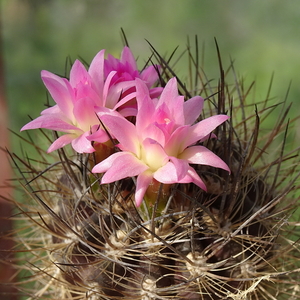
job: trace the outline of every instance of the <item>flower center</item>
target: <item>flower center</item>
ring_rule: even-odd
[[[141,146],[140,159],[147,165],[148,165],[151,171],[154,172],[166,164],[168,160],[166,155],[164,151],[160,145],[154,141],[147,140],[146,139]]]
[[[171,121],[169,118],[164,118],[165,124],[169,124]]]

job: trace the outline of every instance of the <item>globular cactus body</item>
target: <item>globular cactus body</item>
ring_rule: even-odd
[[[226,80],[222,66],[219,85],[213,89],[209,81],[193,88],[203,95],[213,95],[205,103],[204,116],[228,112],[230,119],[216,129],[217,138],[209,138],[201,143],[227,163],[231,172],[209,166],[193,166],[205,184],[207,192],[192,183],[177,183],[170,185],[162,185],[156,190],[157,198],[150,206],[144,203],[138,208],[134,204],[135,178],[122,179],[108,184],[99,184],[99,175],[91,172],[98,159],[96,154],[79,154],[61,148],[54,157],[55,163],[49,162],[47,156],[36,146],[41,157],[39,165],[11,155],[22,173],[26,175],[29,200],[18,205],[23,215],[17,237],[19,243],[18,251],[24,251],[21,268],[25,279],[19,290],[29,299],[129,299],[133,300],[188,299],[192,300],[251,299],[299,299],[299,245],[292,237],[298,235],[290,218],[297,204],[297,198],[291,196],[297,186],[298,158],[295,153],[284,154],[284,147],[287,139],[285,118],[287,113],[280,115],[276,126],[265,135],[261,133],[262,120],[275,106],[268,108],[266,103],[255,105],[247,102],[249,91],[242,93],[243,85],[236,82],[233,89]],[[173,74],[166,62],[154,51],[161,66],[161,82],[167,81]],[[268,159],[268,152],[273,151],[272,142],[277,136],[281,137],[281,145],[274,158]],[[184,85],[179,81],[182,95],[190,96]],[[195,70],[200,83],[202,79],[199,66],[195,64]],[[189,52],[192,65],[196,61]],[[163,197],[164,207],[159,206]],[[237,96],[236,104],[231,100]]]

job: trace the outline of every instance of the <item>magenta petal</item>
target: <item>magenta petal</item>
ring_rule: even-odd
[[[68,134],[64,135],[55,140],[48,149],[47,152],[49,153],[53,151],[63,147],[68,144],[72,142],[72,140],[76,138],[76,135],[74,134]]]
[[[144,172],[138,175],[137,179],[136,187],[135,198],[136,205],[138,208],[141,204],[146,191],[149,186],[151,182],[153,177],[153,173],[147,170],[147,171]]]
[[[203,146],[194,146],[186,149],[181,153],[180,158],[185,160],[193,164],[207,165],[223,169],[229,172],[230,172],[230,170],[228,166],[224,161],[211,151],[205,147]]]
[[[120,63],[120,61],[110,54],[108,54],[106,59],[104,61],[104,73],[105,77],[113,70],[117,70]]]
[[[133,155],[127,152],[118,152],[113,154],[106,159],[95,166],[92,170],[93,173],[98,173],[107,172],[103,176],[101,182],[103,184],[113,182],[124,178],[131,177],[135,176],[143,172],[149,168],[139,160]]]

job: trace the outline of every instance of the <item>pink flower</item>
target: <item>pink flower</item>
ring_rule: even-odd
[[[214,129],[229,118],[225,115],[216,115],[192,125],[202,109],[203,101],[202,97],[195,97],[185,102],[182,96],[178,96],[177,83],[175,78],[168,82],[159,100],[152,100],[146,85],[140,80],[136,79],[138,110],[135,126],[117,112],[112,114],[106,113],[99,114],[100,119],[119,142],[118,146],[121,151],[113,154],[93,168],[92,172],[97,173],[106,172],[101,179],[102,184],[113,182],[124,178],[137,176],[135,197],[136,205],[139,206],[149,185],[153,179],[165,184],[193,182],[205,191],[205,185],[195,170],[189,164],[208,165],[230,171],[226,163],[208,149],[195,143],[205,140]]]
[[[50,152],[71,143],[74,150],[80,153],[91,153],[95,150],[89,137],[96,132],[97,141],[101,143],[108,141],[108,136],[101,127],[96,112],[98,108],[104,107],[114,110],[118,110],[123,116],[132,116],[136,114],[135,91],[135,77],[138,77],[146,81],[147,87],[151,85],[159,78],[156,70],[152,65],[139,74],[132,54],[129,49],[125,46],[120,60],[116,59],[111,56],[105,61],[104,54],[105,50],[102,50],[96,55],[87,71],[83,64],[77,59],[71,68],[69,80],[60,77],[47,71],[42,71],[41,76],[44,83],[49,92],[56,103],[56,105],[41,112],[41,116],[30,122],[20,129],[21,131],[30,129],[43,128],[54,130],[66,133],[53,142],[47,151]]]
[[[124,46],[120,59],[117,59],[110,54],[109,53],[104,65],[104,74],[106,78],[111,71],[116,71],[116,73],[111,81],[111,85],[115,84],[119,82],[134,80],[138,78],[145,82],[151,93],[151,88],[155,83],[158,79],[158,74],[157,70],[160,66],[150,66],[146,68],[141,72],[138,71],[137,64],[135,59],[129,47]],[[160,92],[162,88],[158,88]]]
[[[141,72],[138,71],[137,64],[135,59],[129,47],[124,46],[120,59],[118,59],[109,54],[107,58],[104,63],[104,76],[107,77],[111,72],[116,71],[110,82],[110,90],[115,86],[119,90],[119,83],[124,82],[130,82],[134,83],[126,87],[122,86],[122,93],[123,97],[131,93],[135,92],[135,79],[138,78],[145,82],[146,86],[148,87],[151,98],[158,97],[161,93],[163,89],[162,87],[152,87],[158,80],[158,74],[159,66],[149,66]],[[136,101],[133,99],[135,101],[128,101],[123,105],[119,107],[118,111],[124,116],[131,116],[136,115],[137,111]],[[113,106],[105,106],[111,108]]]

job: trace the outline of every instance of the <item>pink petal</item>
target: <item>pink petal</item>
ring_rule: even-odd
[[[123,82],[116,83],[112,85],[110,85],[111,75],[115,74],[113,72],[109,73],[109,74],[105,84],[104,91],[103,99],[105,99],[105,101],[104,105],[109,108],[116,110],[123,105],[129,101],[135,98],[136,94],[134,89],[131,88],[135,86],[135,81],[132,80]]]
[[[102,178],[101,183],[104,184],[120,180],[121,179],[135,176],[143,172],[149,168],[139,160],[133,155],[127,152],[118,152],[113,154],[106,159],[95,166],[92,170],[93,173],[99,173],[106,172]]]
[[[174,164],[176,171],[177,177],[179,181],[185,176],[189,168],[189,165],[187,161],[180,159],[171,156],[170,158],[169,156],[170,161]]]
[[[206,136],[200,139],[199,142],[203,142],[210,138],[211,139],[215,139],[218,137],[213,133],[211,133]]]
[[[183,111],[184,97],[182,96],[177,96],[172,99],[167,99],[172,101],[164,102],[160,102],[160,99],[156,107],[157,112],[159,110],[164,111],[165,115],[166,115],[165,118],[166,122],[169,118],[169,120],[174,122],[177,126],[182,125],[185,123]]]
[[[73,120],[73,116],[72,114],[74,98],[74,93],[69,83],[66,79],[60,77],[47,71],[42,71],[41,73],[42,79],[46,87],[51,95],[53,99],[57,104],[63,113],[71,120]]]
[[[78,130],[78,128],[66,122],[59,118],[55,115],[49,114],[45,114],[31,121],[21,128],[21,131],[25,130],[41,128],[64,132],[69,132],[73,130]]]
[[[110,54],[108,54],[106,59],[104,61],[104,74],[106,78],[108,74],[109,73],[114,70],[117,70],[120,63],[120,61]]]
[[[53,151],[63,147],[68,144],[72,142],[72,140],[76,138],[76,135],[74,134],[68,134],[64,135],[55,140],[48,149],[47,152],[49,153]]]
[[[97,93],[97,91],[93,89],[91,85],[86,84],[82,83],[80,83],[77,85],[76,92],[76,98],[77,100],[81,98],[87,98],[87,97],[93,100],[94,104],[98,106],[102,106],[103,100],[102,102],[102,97],[101,95]],[[75,101],[75,103],[74,106],[76,103]]]
[[[93,167],[92,172],[93,173],[101,173],[105,172],[110,169],[112,165],[113,165],[115,160],[121,155],[119,154],[123,154],[123,152],[118,152],[113,154],[104,160]]]
[[[173,99],[172,104],[167,104],[171,107],[172,111],[171,114],[173,117],[173,118],[177,125],[185,125],[184,111],[183,109],[184,101],[184,97],[182,96],[178,96],[174,98]]]
[[[192,126],[192,129],[187,140],[186,141],[186,146],[188,146],[195,143],[201,139],[202,139],[208,135],[217,127],[224,122],[230,117],[226,115],[216,115],[205,119],[196,124]]]
[[[178,176],[177,175],[177,171],[176,166],[171,162],[169,162],[166,164],[155,172],[154,171],[153,178],[162,183],[169,184],[173,183],[177,183],[179,180]]]
[[[67,117],[66,117],[58,106],[59,105],[53,105],[55,106],[49,107],[45,109],[41,112],[41,115],[55,115],[59,116],[59,118],[63,119],[67,119]]]
[[[111,82],[112,79],[116,73],[116,71],[113,71],[109,73],[105,81],[103,88],[102,99],[102,103],[101,105],[112,109],[119,98],[120,96],[120,94],[116,94],[114,98],[113,99],[113,104],[110,102],[112,102],[111,99],[108,103],[108,95]]]
[[[104,143],[108,141],[109,139],[109,137],[105,131],[101,128],[98,129],[98,130],[86,137],[90,141],[95,141],[99,143]]]
[[[162,103],[166,103],[168,105],[172,105],[172,100],[178,96],[178,90],[176,77],[174,77],[169,80],[164,89],[159,100],[158,105],[159,107]]]
[[[165,144],[165,135],[163,130],[156,124],[151,124],[147,126],[149,127],[143,128],[136,128],[140,131],[138,131],[138,136],[140,140],[144,140],[149,139],[154,140],[163,147]]]
[[[100,127],[100,122],[95,111],[95,108],[94,101],[89,98],[84,98],[77,100],[77,101],[74,106],[74,117],[75,117],[78,124],[78,127],[84,131],[88,131],[92,129],[90,128],[98,124]]]
[[[135,81],[136,88],[137,98],[142,99],[146,96],[149,96],[149,89],[146,84],[145,82],[138,78],[136,78]]]
[[[151,171],[147,170],[137,176],[136,188],[135,197],[136,206],[139,207],[141,204],[143,200],[145,193],[151,182],[153,178],[153,174]]]
[[[160,124],[165,124],[171,121],[170,118],[172,118],[173,119],[170,111],[168,105],[167,107],[166,103],[162,103],[162,105],[161,105],[155,109],[154,114],[152,117],[152,122],[156,122]]]
[[[75,60],[75,61],[70,71],[70,79],[69,81],[72,87],[75,88],[76,88],[78,84],[91,84],[91,80],[90,76],[87,71],[83,64],[78,60]]]
[[[185,125],[191,125],[196,121],[200,114],[203,108],[204,99],[203,98],[199,96],[196,96],[184,102],[183,107],[184,112],[183,112],[185,119]]]
[[[179,158],[187,161],[192,164],[196,164],[212,166],[214,167],[223,169],[229,172],[230,172],[230,170],[227,164],[219,157],[211,151],[205,147],[203,146],[193,146],[186,149],[180,154]]]
[[[92,146],[91,141],[88,140],[87,137],[89,134],[89,132],[85,132],[78,137],[72,141],[72,146],[75,151],[79,153],[91,153],[95,151],[95,150]]]
[[[103,93],[104,77],[104,58],[105,50],[100,50],[102,51],[98,52],[92,61],[89,68],[88,72],[90,75],[93,81],[93,83],[92,85],[99,95],[102,95]]]
[[[149,88],[157,81],[159,77],[158,74],[158,67],[150,66],[141,72],[140,77],[146,84],[148,87]]]
[[[161,94],[163,90],[163,88],[161,87],[156,87],[149,90],[150,97],[151,99],[156,98],[158,98]]]
[[[137,70],[137,66],[136,61],[129,47],[125,46],[122,51],[120,60],[125,66],[127,62],[128,63],[129,63],[133,70]]]
[[[136,131],[136,127],[122,116],[116,112],[113,114],[109,114],[99,115],[100,119],[108,129],[111,133],[119,142],[122,145],[123,149],[133,153],[139,156],[140,150],[140,146]]]
[[[122,107],[118,109],[118,111],[121,115],[125,117],[125,118],[131,116],[136,116],[137,114],[137,109],[136,107],[132,107],[124,106],[126,107]]]
[[[188,173],[186,177],[187,181],[182,180],[181,183],[185,183],[192,182],[198,186],[205,191],[207,191],[207,189],[204,183],[195,170],[191,167],[189,167]]]
[[[199,176],[193,168],[188,165],[184,165],[184,172],[181,173],[185,175],[181,178],[178,178],[176,175],[177,170],[175,165],[171,162],[169,162],[163,167],[156,172],[155,172],[153,176],[158,181],[166,184],[179,183],[189,183],[193,182],[194,183],[202,189],[206,191],[206,187],[205,185]]]
[[[154,101],[150,98],[149,94],[149,90],[145,83],[141,80],[137,78],[136,81],[136,96],[138,108],[138,112],[136,122],[136,126],[140,132],[141,131],[145,129],[150,123],[153,123],[153,116],[155,113],[155,105]]]
[[[133,92],[129,94],[119,100],[113,108],[116,110],[120,107],[125,104],[129,101],[135,98],[136,96],[136,92]]]
[[[155,171],[154,178],[158,181],[167,184],[175,183],[186,182],[186,178],[189,167],[188,163],[186,161],[170,157],[171,161],[161,168],[156,172]]]
[[[186,144],[186,140],[187,140],[191,130],[191,126],[187,125],[178,127],[175,131],[174,131],[166,142],[165,147],[164,147],[167,154],[170,156],[178,157],[179,154],[187,147]]]

